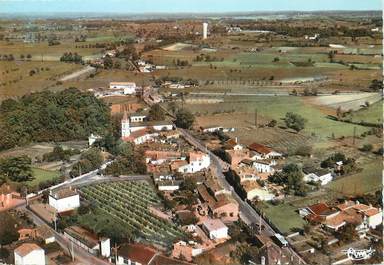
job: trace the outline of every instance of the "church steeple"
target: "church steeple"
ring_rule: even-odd
[[[128,116],[126,111],[124,111],[124,113],[123,117],[121,121],[121,134],[122,138],[129,137],[130,135],[130,124]]]

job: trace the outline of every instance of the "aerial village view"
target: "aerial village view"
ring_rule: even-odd
[[[0,264],[33,265],[57,264],[124,265],[294,265],[381,264],[383,260],[383,203],[382,199],[383,135],[383,26],[381,1],[313,0],[214,0],[210,1],[140,0],[0,0]]]

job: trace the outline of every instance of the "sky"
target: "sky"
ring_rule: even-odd
[[[144,13],[159,12],[163,13],[192,12],[224,12],[247,11],[286,11],[290,10],[305,11],[328,10],[382,10],[382,0],[0,0],[0,13],[25,13],[76,12],[105,13],[109,12],[114,13]]]

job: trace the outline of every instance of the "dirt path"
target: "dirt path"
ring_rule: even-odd
[[[61,78],[60,81],[69,81],[69,80],[77,78],[81,76],[82,75],[90,73],[96,70],[97,69],[91,66],[86,66],[86,67],[80,70],[74,72]]]

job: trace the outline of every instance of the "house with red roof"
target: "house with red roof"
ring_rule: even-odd
[[[165,256],[161,253],[155,249],[143,244],[136,243],[132,244],[124,244],[118,249],[117,253],[117,257],[116,264],[119,265],[191,265],[189,263],[171,258]]]
[[[248,146],[248,148],[251,152],[251,156],[253,160],[273,159],[280,158],[284,155],[280,153],[276,151],[275,151],[271,148],[261,144],[256,143],[252,143],[252,144]]]

